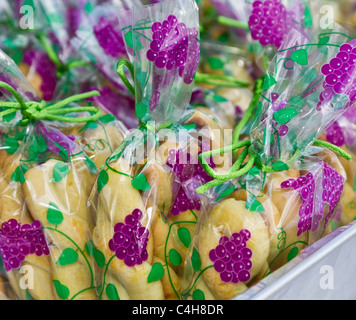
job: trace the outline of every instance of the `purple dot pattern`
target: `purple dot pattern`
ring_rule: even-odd
[[[326,131],[326,137],[327,141],[339,147],[340,147],[345,145],[345,138],[344,133],[342,129],[337,122],[334,122]]]
[[[175,184],[177,185],[177,193],[171,211],[171,215],[177,216],[182,212],[189,210],[201,210],[201,204],[199,196],[195,190],[200,186],[212,180],[212,179],[204,170],[198,161],[191,161],[193,160],[190,154],[186,151],[181,149],[177,150],[171,149],[166,162],[166,166],[170,167],[176,178]]]
[[[294,25],[292,20],[296,20],[296,15],[294,11],[288,11],[285,6],[281,2],[281,0],[268,0],[264,2],[258,0],[253,2],[253,9],[248,22],[252,38],[259,41],[262,46],[275,45],[278,49],[281,45],[284,37]]]
[[[351,123],[356,124],[356,106],[354,105],[352,106],[345,111],[344,116],[345,117],[351,122]]]
[[[50,253],[45,236],[41,228],[41,225],[39,221],[35,221],[31,224],[20,224],[14,218],[6,222],[2,223],[0,231],[0,253],[5,267],[8,272],[14,269],[18,269],[26,256],[33,254],[40,256],[44,255],[48,256]]]
[[[251,257],[253,253],[251,249],[247,248],[247,242],[251,239],[251,234],[248,230],[244,229],[237,233],[233,233],[230,239],[226,236],[221,237],[219,241],[219,245],[214,249],[209,252],[209,258],[214,264],[214,270],[220,274],[220,278],[223,282],[237,284],[240,282],[245,283],[249,281],[251,277],[250,271],[252,267]]]
[[[346,145],[349,146],[353,146],[355,143],[354,126],[356,123],[356,109],[353,105],[347,109],[343,115],[326,130],[326,137],[327,141],[337,146],[341,147]]]
[[[146,54],[148,60],[154,63],[157,68],[161,69],[165,69],[169,71],[178,69],[178,74],[186,84],[191,84],[194,80],[194,76],[197,70],[200,54],[200,45],[197,39],[199,35],[198,30],[194,28],[187,28],[185,24],[178,21],[177,17],[173,15],[169,15],[167,19],[162,22],[155,21],[151,28],[153,34],[149,49]]]
[[[335,95],[344,95],[348,97],[352,105],[356,100],[356,40],[353,40],[349,43],[343,44],[340,48],[336,56],[330,60],[330,62],[322,66],[321,71],[325,78],[323,84],[324,91],[319,95],[319,101],[317,106],[318,110],[321,110],[322,105],[327,104],[333,99]]]
[[[278,100],[278,98],[274,101],[273,102],[272,107],[272,111],[275,112],[279,111],[280,110],[285,109],[287,107],[288,101],[286,100],[281,100],[283,101]]]
[[[80,26],[81,20],[81,10],[78,8],[71,6],[67,9],[66,13],[67,27],[68,33],[71,38],[74,37],[77,30]]]
[[[115,225],[113,238],[109,242],[109,247],[111,251],[115,252],[117,258],[124,261],[125,265],[129,267],[133,267],[136,265],[140,265],[148,259],[147,245],[149,237],[149,230],[141,224],[140,220],[142,219],[143,215],[142,211],[136,208],[130,215],[126,216],[124,223],[120,222]]]
[[[114,58],[117,59],[123,54],[126,54],[126,51],[124,41],[121,32],[117,31],[114,27],[114,23],[104,17],[101,17],[98,24],[94,28],[94,34],[99,44],[102,48],[104,50],[105,54]]]
[[[284,124],[283,126],[282,124],[278,130],[278,133],[280,137],[286,136],[287,135],[289,131],[289,127],[288,126]]]
[[[324,226],[326,227],[329,221],[336,211],[342,195],[344,183],[344,178],[330,166],[325,163],[323,165],[322,188],[322,195],[317,197],[315,190],[315,176],[310,171],[306,176],[302,176],[296,179],[292,179],[282,182],[281,187],[283,189],[288,189],[292,188],[298,192],[302,200],[302,205],[300,206],[299,213],[300,218],[298,224],[298,230],[297,237],[307,231],[316,231],[324,215],[324,208],[325,204],[329,205],[328,213],[325,218]]]

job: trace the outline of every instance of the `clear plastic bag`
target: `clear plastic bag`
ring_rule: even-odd
[[[345,190],[344,199],[340,221],[341,226],[344,226],[352,222],[356,217],[356,208],[355,179],[356,175],[355,160],[355,109],[355,105],[353,105],[329,127],[327,129],[324,133],[321,138],[326,141],[340,147],[352,156],[352,161],[346,161],[343,157],[339,157],[342,164],[345,169],[347,176],[347,180],[345,184]]]
[[[331,223],[340,221],[346,173],[336,154],[328,148],[350,159],[342,150],[316,141],[323,132],[356,101],[352,91],[355,74],[352,66],[347,66],[344,73],[349,72],[350,80],[341,93],[328,83],[327,76],[331,71],[326,73],[343,54],[338,54],[353,46],[354,41],[339,25],[335,31],[326,34],[322,31],[311,37],[306,37],[296,30],[291,30],[269,67],[264,83],[257,113],[250,132],[250,140],[245,140],[225,149],[207,153],[200,159],[205,169],[209,171],[202,158],[240,148],[237,159],[232,169],[223,175],[212,174],[216,179],[201,188],[204,213],[199,221],[186,263],[185,283],[182,295],[188,299],[231,299],[294,258],[307,246],[313,243],[338,226]]]
[[[21,70],[26,76],[38,92],[41,98],[47,101],[55,99],[62,99],[68,96],[80,92],[82,85],[88,82],[95,74],[92,68],[77,55],[70,43],[71,38],[76,31],[77,25],[85,14],[84,10],[79,14],[69,3],[55,0],[52,0],[44,2],[38,1],[33,1],[26,3],[22,1],[11,3],[12,14],[16,16],[16,21],[23,21],[27,19],[33,23],[29,26],[13,25],[9,21],[8,26],[12,32],[6,34],[4,51],[15,60]],[[77,3],[78,7],[84,7],[83,3]]]
[[[63,1],[51,0],[44,3],[34,2],[29,4],[41,19],[36,19],[36,28],[29,30],[20,29],[7,33],[2,44],[6,53],[13,58],[39,95],[41,99],[48,101],[64,98],[75,93],[96,90],[100,91],[100,96],[91,99],[103,112],[113,114],[130,128],[136,126],[137,122],[134,116],[134,99],[127,90],[118,81],[119,77],[115,71],[118,56],[107,56],[98,44],[103,44],[109,51],[118,48],[120,52],[125,53],[124,45],[121,38],[121,52],[120,45],[116,39],[116,31],[120,32],[117,18],[113,12],[116,7],[113,3],[97,6],[95,1]],[[92,34],[96,42],[89,39]],[[111,37],[108,42],[109,33]]]
[[[89,219],[87,202],[98,171],[96,164],[104,163],[102,151],[94,150],[87,154],[76,141],[76,137],[63,133],[64,127],[59,121],[75,122],[91,124],[91,130],[95,130],[93,123],[100,127],[109,119],[101,117],[100,109],[76,100],[94,96],[97,92],[70,98],[64,101],[47,103],[41,100],[12,60],[1,52],[1,65],[3,69],[0,86],[2,95],[0,133],[0,212],[1,296],[8,299],[34,300],[72,300],[79,299],[92,300],[97,298],[94,286],[94,272],[89,261],[92,252],[86,241],[86,235],[94,225]],[[73,131],[73,125],[69,125],[68,131]]]
[[[98,97],[94,97],[94,101],[101,109],[114,115],[123,122],[129,128],[135,128],[138,123],[135,114],[135,105],[133,96],[121,82],[116,70],[118,59],[127,58],[127,55],[123,37],[121,33],[120,25],[117,13],[112,9],[117,9],[115,5],[110,3],[109,5],[100,5],[95,7],[91,12],[84,16],[78,28],[75,36],[71,40],[71,44],[82,58],[90,63],[95,69],[97,73],[95,81],[91,81],[90,88],[94,88],[102,94]]]
[[[131,132],[100,171],[91,199],[92,218],[95,224],[91,238],[93,247],[105,257],[105,263],[92,259],[96,269],[97,294],[99,299],[155,299],[181,299],[181,282],[184,271],[184,259],[201,210],[199,198],[194,189],[207,178],[198,162],[198,154],[222,143],[224,138],[220,123],[211,115],[188,107],[193,86],[193,77],[197,64],[196,59],[189,61],[189,53],[195,52],[199,56],[198,19],[198,12],[195,2],[190,0],[174,1],[170,0],[152,6],[134,7],[130,13],[125,12],[126,17],[131,16],[127,30],[141,34],[133,38],[132,56],[137,109],[136,113],[142,125]],[[160,43],[164,48],[167,43],[169,50],[181,49],[187,63],[169,66],[162,61],[154,60],[151,50],[157,50],[152,39],[159,39],[159,33],[166,25],[170,27],[164,40]],[[216,157],[214,161],[217,168],[225,163]]]

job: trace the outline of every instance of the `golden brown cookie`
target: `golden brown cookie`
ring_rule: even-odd
[[[250,278],[247,282],[251,281],[261,270],[265,264],[269,255],[270,244],[268,229],[263,219],[259,213],[252,212],[246,209],[246,202],[233,199],[226,199],[212,208],[212,210],[198,235],[198,246],[202,264],[201,269],[209,268],[203,274],[204,280],[216,299],[231,299],[247,289],[246,285],[242,280],[237,283],[223,281],[220,274],[215,268],[209,266],[215,265],[211,259],[210,252],[218,247],[222,238],[225,237],[231,239],[244,230],[247,230],[250,235],[246,244],[252,255],[250,255],[251,268],[249,271]]]
[[[143,192],[142,196],[145,202],[145,206],[155,208],[155,209],[165,213],[168,213],[173,203],[172,187],[173,183],[173,177],[172,175],[165,166],[159,163],[149,161],[144,167],[140,173],[144,174],[151,188],[150,190]]]
[[[168,271],[166,272],[165,273],[162,279],[162,283],[165,299],[166,300],[177,300],[177,294],[180,295],[181,293],[181,286],[179,277],[177,275],[173,269],[169,266],[169,274],[168,276]],[[154,256],[153,263],[159,263],[163,265],[166,263],[162,260]]]
[[[56,291],[59,298],[76,298],[97,299],[94,290],[87,290],[79,295],[76,290],[80,288],[82,290],[93,287],[93,277],[90,277],[91,270],[84,253],[84,249],[86,242],[86,236],[89,231],[90,227],[87,220],[88,215],[87,208],[88,195],[87,190],[88,178],[90,175],[89,170],[83,171],[77,169],[78,164],[67,163],[68,173],[59,180],[54,180],[54,171],[58,165],[63,165],[63,162],[52,159],[44,163],[36,166],[28,170],[25,175],[26,181],[23,183],[22,188],[25,200],[32,217],[40,222],[43,228],[47,239],[50,243],[51,259],[52,288]],[[55,285],[57,280],[64,289],[58,289]],[[69,289],[69,295],[59,293],[59,292],[66,293]],[[86,168],[83,162],[82,167]]]
[[[93,232],[93,240],[95,245],[104,255],[106,261],[110,261],[107,274],[117,280],[122,285],[130,299],[160,300],[165,298],[161,280],[148,282],[148,277],[152,269],[153,263],[153,240],[151,224],[155,214],[152,208],[145,208],[140,192],[132,186],[132,168],[123,158],[119,158],[118,160],[110,164],[110,168],[106,168],[108,177],[107,182],[98,195],[97,205],[95,211],[96,225]],[[140,264],[136,263],[130,266],[123,260],[119,259],[109,246],[110,240],[114,238],[115,228],[119,223],[124,224],[128,222],[127,217],[139,211],[142,217],[138,218],[143,231],[142,237],[148,237],[147,245],[143,247],[147,252],[146,257],[142,260]],[[105,282],[101,277],[107,275],[101,274],[98,281]],[[141,243],[139,238],[137,244]]]
[[[6,295],[6,292],[5,281],[0,274],[0,300],[6,300],[8,299]]]

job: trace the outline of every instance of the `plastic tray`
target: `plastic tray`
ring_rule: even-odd
[[[328,235],[312,245],[303,250],[301,254],[284,266],[273,273],[245,292],[233,300],[356,300],[356,221],[346,226],[338,229]]]

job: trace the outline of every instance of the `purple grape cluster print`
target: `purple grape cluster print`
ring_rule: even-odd
[[[169,155],[166,162],[167,166],[170,167],[175,176],[175,185],[177,189],[175,200],[171,209],[171,214],[175,216],[179,215],[182,212],[189,210],[200,210],[201,206],[200,198],[199,197],[195,190],[201,185],[213,180],[204,170],[197,160],[192,157],[187,151],[182,149],[176,150],[173,149],[169,151]]]
[[[253,2],[253,9],[248,22],[252,38],[259,41],[262,46],[274,45],[278,48],[281,46],[284,36],[294,25],[293,20],[296,20],[296,13],[293,11],[288,11],[286,7],[281,2],[281,0],[268,0],[264,2],[258,0]]]
[[[319,111],[323,105],[331,102],[335,95],[342,95],[346,96],[352,105],[356,100],[356,40],[353,40],[349,43],[343,44],[340,48],[336,56],[330,60],[330,62],[322,66],[321,71],[325,78],[323,83],[324,91],[320,94],[318,106]]]
[[[298,192],[302,200],[302,204],[299,209],[298,236],[307,231],[316,231],[324,216],[325,203],[329,205],[328,212],[325,218],[324,226],[326,226],[328,222],[335,212],[340,201],[343,190],[344,182],[344,178],[328,164],[323,163],[322,177],[315,176],[310,172],[303,176],[282,182],[281,187],[283,189],[290,189],[292,188]],[[316,191],[316,186],[322,188],[322,193]],[[316,184],[316,180],[319,182]]]
[[[151,29],[153,34],[150,48],[147,52],[147,59],[155,64],[156,67],[160,69],[165,69],[169,71],[178,69],[178,74],[186,84],[191,84],[197,69],[200,55],[200,44],[198,38],[199,34],[197,29],[193,28],[189,28],[183,23],[178,21],[177,17],[173,15],[169,15],[168,18],[161,23],[157,21],[153,23]]]
[[[66,11],[66,15],[67,27],[68,33],[71,38],[74,37],[76,32],[80,26],[81,22],[82,22],[81,15],[81,11],[80,9],[73,6],[69,6]]]
[[[334,122],[326,131],[326,137],[327,141],[339,147],[345,145],[345,137],[342,129],[338,123],[336,122]]]
[[[94,27],[93,31],[95,36],[106,55],[110,56],[117,59],[122,55],[126,55],[126,51],[124,42],[123,37],[120,31],[114,28],[115,22],[112,21],[104,17],[101,17],[98,24]]]
[[[115,252],[117,258],[124,261],[125,265],[129,267],[133,267],[136,265],[140,265],[148,259],[148,253],[146,249],[149,237],[149,230],[141,224],[140,220],[142,219],[143,215],[142,211],[136,208],[130,215],[126,216],[124,223],[117,223],[114,228],[114,233],[113,237],[109,242],[109,247],[111,251]]]
[[[20,224],[14,218],[1,224],[0,235],[0,253],[5,267],[7,271],[14,269],[18,269],[26,256],[33,254],[40,256],[44,255],[48,256],[50,253],[45,236],[41,228],[41,225],[39,221],[35,221],[31,224]]]
[[[354,126],[356,123],[356,107],[351,105],[343,115],[326,130],[326,137],[327,141],[339,147],[346,145],[351,146],[355,144]]]
[[[323,174],[323,179],[322,183],[323,187],[322,201],[318,202],[318,209],[316,216],[317,216],[316,220],[319,221],[323,218],[324,212],[324,203],[329,204],[329,208],[328,213],[325,218],[325,227],[336,211],[342,195],[344,186],[345,180],[339,173],[330,166],[324,163]],[[317,225],[314,225],[312,230],[316,230]]]
[[[220,238],[218,246],[209,252],[209,258],[214,264],[215,271],[219,273],[222,281],[226,283],[232,283],[236,284],[240,282],[245,283],[249,281],[251,276],[250,273],[252,266],[251,258],[253,253],[251,249],[247,248],[247,242],[251,239],[251,234],[248,230],[244,229],[237,233],[233,233],[230,238],[224,236]]]

